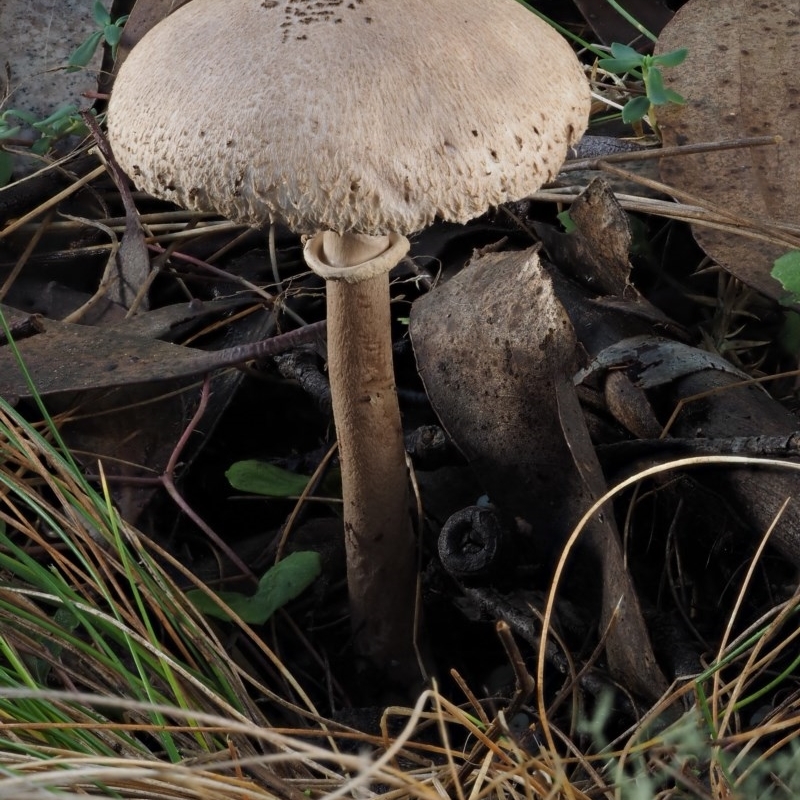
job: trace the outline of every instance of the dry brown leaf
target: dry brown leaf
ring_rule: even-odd
[[[567,274],[584,284],[589,285],[599,294],[615,294],[623,296],[628,288],[631,266],[628,256],[631,244],[631,236],[628,218],[604,178],[595,178],[570,207],[570,216],[576,229],[566,235],[543,223],[534,224],[535,230],[542,240],[552,262],[558,265]]]
[[[800,156],[797,133],[800,128],[800,95],[795,70],[800,56],[800,13],[796,4],[770,0],[690,0],[664,29],[656,48],[657,55],[683,46],[689,50],[684,64],[664,70],[665,86],[685,96],[687,104],[659,107],[658,116],[665,146],[778,134],[784,140],[776,146],[731,150],[662,160],[662,180],[709,203],[751,219],[758,216],[768,223],[797,223],[797,209],[800,196]],[[705,252],[736,277],[776,300],[784,293],[779,283],[770,276],[774,260],[791,248],[698,226],[693,226],[694,236]]]
[[[207,351],[178,345],[127,332],[124,328],[99,328],[49,320],[42,320],[43,332],[17,341],[17,347],[39,394],[45,395],[62,392],[112,387],[202,375],[217,370],[242,364],[249,360],[275,355],[299,344],[311,341],[322,332],[325,323],[315,323],[281,337],[262,340],[214,351]],[[9,398],[30,396],[31,392],[11,347],[0,347],[0,396]],[[0,306],[12,330],[26,321],[29,316],[6,306]]]
[[[543,544],[561,545],[588,506],[606,488],[571,380],[582,356],[572,326],[535,251],[487,253],[434,291],[414,303],[409,326],[420,372],[430,399],[445,429],[467,458],[493,502],[509,517],[518,516],[532,523]],[[609,664],[616,676],[644,696],[655,698],[665,686],[655,661],[632,583],[624,565],[619,537],[608,514],[597,514],[586,527],[585,538],[602,568],[601,630],[615,618],[605,645]],[[614,610],[623,598],[618,614]]]
[[[158,483],[143,484],[139,479],[156,477],[164,471],[174,448],[199,404],[200,390],[196,376],[180,374],[185,359],[207,358],[210,353],[159,341],[157,337],[177,337],[246,302],[239,299],[165,307],[101,328],[37,319],[44,332],[17,340],[35,384],[46,390],[87,389],[76,394],[71,392],[48,398],[48,408],[52,414],[64,414],[60,431],[67,445],[93,474],[101,460],[106,477],[111,478],[110,491],[125,520],[135,524],[158,488]],[[240,371],[224,371],[212,377],[210,399],[199,427],[207,435],[221,414],[239,383]],[[272,325],[268,313],[241,318],[229,328],[225,342],[256,340],[267,335]],[[0,381],[0,392],[7,391],[6,396],[28,394],[10,347],[0,347],[3,377]],[[203,436],[193,436],[182,453],[181,462],[187,464],[207,439]],[[114,365],[121,365],[120,377],[127,378],[124,385],[109,389],[97,388],[118,371]],[[3,306],[8,323],[16,327],[26,316]]]

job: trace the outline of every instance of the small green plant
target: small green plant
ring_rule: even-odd
[[[569,208],[557,214],[557,218],[563,227],[565,233],[571,233],[578,229],[570,214]]]
[[[787,293],[786,301],[789,303],[796,303],[800,302],[800,250],[791,250],[781,256],[774,261],[771,276],[779,282]]]
[[[88,132],[75,105],[69,104],[61,107],[42,121],[29,112],[11,107],[0,113],[0,144],[17,136],[24,127],[31,128],[41,135],[30,144],[30,151],[37,155],[45,155],[56,140],[74,134],[83,136]],[[114,57],[122,35],[122,29],[129,16],[124,14],[114,21],[101,1],[96,0],[93,9],[93,17],[98,27],[70,56],[66,68],[66,72],[74,72],[88,65],[102,41],[109,46]],[[0,187],[5,186],[11,179],[13,168],[13,159],[11,154],[0,149]]]
[[[215,596],[220,599],[243,621],[249,624],[263,624],[279,609],[298,596],[309,587],[320,574],[322,570],[320,554],[313,551],[298,551],[290,554],[269,569],[260,579],[255,593],[248,595],[234,591],[218,591]],[[232,618],[229,613],[217,603],[213,597],[197,588],[186,593],[187,598],[201,612],[215,618],[228,621]]]
[[[18,135],[24,125],[39,133],[39,138],[33,140],[29,146],[30,151],[37,155],[45,155],[56,140],[73,134],[81,136],[86,135],[88,131],[75,105],[64,105],[44,120],[38,120],[36,116],[29,112],[18,109],[8,109],[0,114],[0,145],[5,140],[11,139]],[[13,158],[11,153],[0,150],[0,187],[4,186],[10,181],[13,170]]]
[[[47,153],[52,145],[57,139],[74,134],[79,135],[85,135],[88,131],[80,115],[79,109],[75,105],[69,104],[61,107],[45,119],[39,120],[34,114],[20,109],[8,109],[0,115],[0,140],[7,140],[17,135],[20,131],[23,123],[39,133],[39,138],[33,141],[30,147],[31,152],[40,155]]]
[[[88,65],[100,43],[104,41],[111,49],[112,57],[116,57],[116,51],[121,39],[123,27],[128,18],[128,14],[121,16],[113,21],[109,12],[100,0],[96,0],[93,9],[93,17],[98,27],[72,54],[69,59],[67,71],[76,71]]]
[[[631,75],[641,80],[644,87],[644,95],[631,99],[622,109],[622,118],[624,122],[631,124],[647,117],[654,129],[656,124],[654,107],[668,103],[685,104],[685,98],[678,93],[665,87],[661,68],[673,67],[682,63],[687,55],[687,49],[681,48],[655,56],[639,53],[630,46],[614,42],[610,48],[611,56],[599,59],[598,64],[601,68],[614,73]]]
[[[306,489],[311,479],[307,476],[297,474],[268,463],[256,460],[245,460],[234,463],[224,474],[232,488],[253,494],[274,498],[291,498],[300,496]],[[328,497],[341,498],[341,479],[339,469],[333,469],[323,480],[320,487],[321,492]]]

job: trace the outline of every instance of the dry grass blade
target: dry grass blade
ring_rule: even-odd
[[[479,771],[456,791],[464,797],[483,797],[507,788],[531,796],[552,796],[552,765],[523,753],[504,735],[493,742],[475,721],[434,690],[423,692],[413,709],[392,708],[386,714],[407,720],[398,734],[371,737],[330,727],[312,710],[296,706],[244,671],[159,563],[179,564],[120,520],[105,498],[89,487],[52,438],[56,429],[35,430],[0,402],[0,449],[5,459],[0,471],[0,577],[0,687],[0,746],[4,752],[5,772],[0,778],[0,798],[130,795],[183,798],[301,798],[306,789],[330,798],[362,796],[371,787],[382,786],[394,796],[434,798],[445,777],[462,772],[471,748],[461,751],[455,743],[474,736],[487,748]],[[271,716],[305,718],[310,727],[276,729],[251,697],[268,698]],[[360,744],[360,754],[335,745],[330,732]],[[433,724],[440,730],[440,744],[417,733]],[[246,625],[242,631],[265,652],[269,650]],[[47,690],[48,683],[64,686],[68,691]],[[507,731],[501,718],[490,727]],[[288,680],[291,674],[276,660]]]

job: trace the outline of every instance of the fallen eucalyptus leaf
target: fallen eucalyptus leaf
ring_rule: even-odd
[[[225,602],[238,617],[248,624],[263,624],[279,609],[298,596],[309,587],[322,571],[321,557],[316,551],[298,551],[290,554],[267,571],[260,580],[256,592],[251,596],[239,592],[225,591],[216,592],[219,598]],[[203,613],[228,622],[232,618],[210,597],[200,590],[187,591],[187,598]]]
[[[43,320],[44,332],[17,342],[18,350],[39,394],[102,388],[200,375],[219,369],[240,364],[255,358],[271,356],[304,342],[308,342],[321,332],[324,323],[315,323],[282,336],[215,351],[207,351],[185,347],[109,328],[97,328],[49,320]],[[11,347],[0,347],[0,395],[8,398],[30,396],[32,392]],[[10,327],[21,323],[29,316],[6,306],[0,308]]]
[[[588,506],[605,490],[604,480],[591,443],[571,380],[583,357],[571,323],[556,294],[551,278],[534,250],[490,253],[472,261],[463,271],[413,303],[409,329],[423,383],[444,428],[469,462],[494,505],[509,518],[518,517],[528,521],[543,548],[560,548]],[[608,661],[614,674],[644,696],[657,696],[666,685],[653,655],[634,588],[624,565],[619,537],[609,514],[595,514],[583,535],[602,575],[601,630],[614,619],[605,644]]]
[[[665,73],[665,86],[685,96],[686,104],[659,107],[658,118],[665,146],[778,134],[783,140],[774,146],[718,151],[661,160],[661,176],[666,183],[726,211],[763,222],[795,224],[800,196],[800,104],[795,76],[800,53],[800,40],[797,36],[797,7],[790,3],[766,3],[755,0],[689,0],[662,31],[655,51],[657,55],[682,47],[689,49],[686,61]],[[783,287],[770,275],[775,259],[794,246],[790,243],[776,244],[694,224],[691,231],[702,249],[735,277],[778,301],[783,297]]]
[[[278,498],[296,497],[304,491],[310,480],[309,476],[297,474],[272,464],[256,460],[244,460],[232,464],[225,474],[231,486],[237,490],[259,495]],[[328,496],[341,496],[341,488],[338,475],[330,474],[328,480],[323,481],[322,490]]]

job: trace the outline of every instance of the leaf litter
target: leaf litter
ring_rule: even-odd
[[[661,173],[664,182],[728,212],[759,220],[767,231],[780,224],[797,239],[797,209],[800,178],[797,131],[800,112],[795,66],[800,55],[797,10],[788,4],[742,0],[721,4],[706,0],[694,0],[683,7],[661,33],[655,52],[664,52],[678,46],[688,48],[687,61],[665,73],[666,86],[686,96],[686,105],[666,107],[658,116],[665,145],[685,145],[712,139],[730,139],[758,135],[778,135],[781,141],[773,147],[696,155],[662,162]],[[773,263],[793,245],[756,241],[702,227],[692,228],[698,243],[710,257],[745,283],[780,301],[783,287],[771,275]]]

